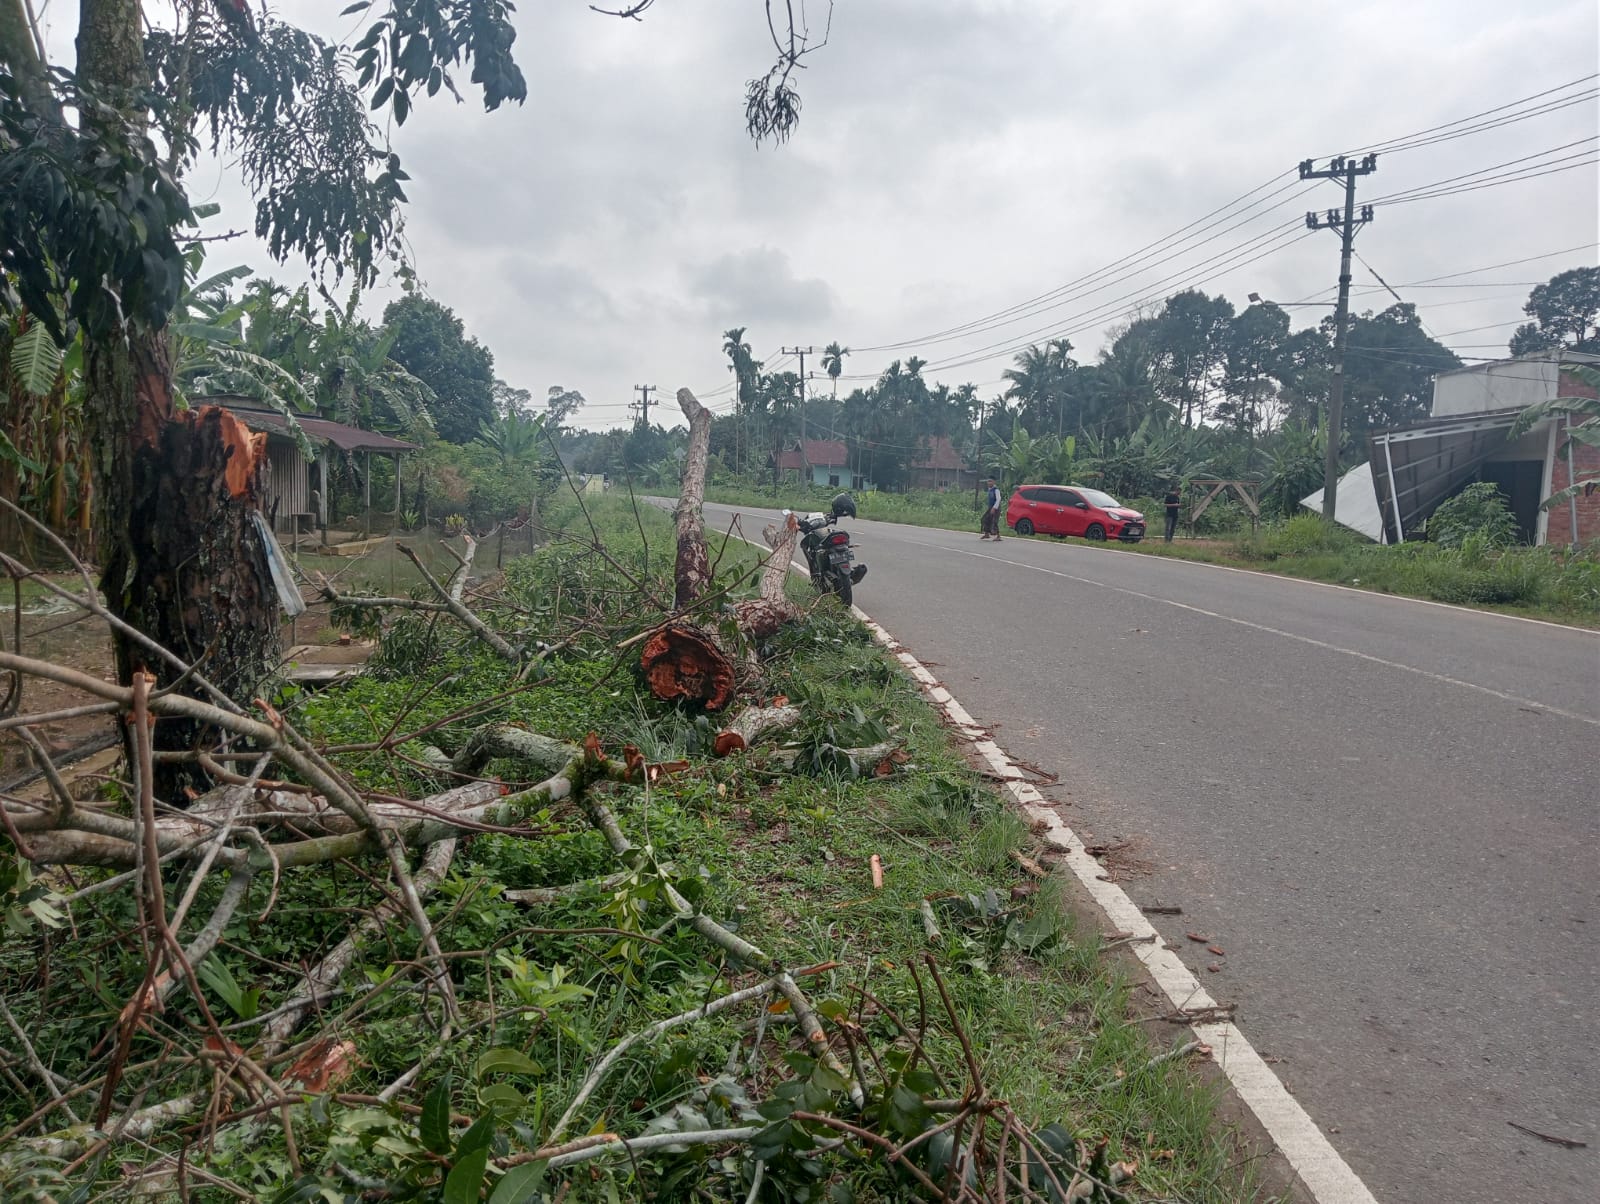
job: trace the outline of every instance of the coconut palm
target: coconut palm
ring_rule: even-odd
[[[836,342],[831,342],[824,349],[821,360],[822,367],[832,381],[832,396],[837,399],[838,382],[842,373],[843,361],[850,353],[850,349]]]

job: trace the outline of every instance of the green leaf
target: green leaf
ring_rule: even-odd
[[[480,1102],[501,1118],[508,1118],[520,1114],[527,1106],[528,1101],[520,1091],[506,1083],[498,1083],[482,1088],[479,1092]]]
[[[0,431],[0,461],[11,461],[29,472],[42,475],[45,471],[44,465],[22,455],[9,438],[4,431]]]
[[[497,1124],[497,1118],[491,1113],[477,1118],[462,1136],[455,1149],[454,1158],[459,1161],[478,1149],[487,1149],[493,1140]]]
[[[424,1103],[420,1124],[420,1136],[423,1143],[430,1152],[437,1154],[445,1154],[451,1149],[450,1122],[451,1085],[448,1075],[429,1094]]]
[[[486,1173],[490,1150],[486,1144],[458,1159],[446,1178],[443,1193],[444,1204],[474,1204],[478,1201]]]
[[[477,1059],[475,1066],[476,1077],[481,1078],[489,1074],[502,1072],[506,1073],[532,1075],[542,1075],[544,1071],[542,1066],[517,1049],[506,1047],[497,1047],[487,1051]]]
[[[242,1019],[252,1018],[243,1015],[245,1007],[243,991],[225,963],[215,958],[209,958],[195,966],[196,975],[202,980]]]
[[[513,1167],[500,1181],[491,1195],[488,1204],[524,1204],[533,1193],[543,1185],[547,1164],[542,1161]]]
[[[10,360],[13,376],[23,392],[33,396],[48,396],[53,390],[62,366],[63,354],[43,323],[35,321],[12,343]]]

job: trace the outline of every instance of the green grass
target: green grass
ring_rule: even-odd
[[[1418,542],[1392,546],[1376,545],[1340,528],[1329,529],[1317,515],[1303,514],[1222,540],[1202,542],[1148,540],[1137,545],[1090,545],[1118,552],[1166,557],[1249,569],[1397,595],[1407,596],[1586,626],[1600,626],[1600,547],[1575,552],[1553,547],[1492,548],[1470,540],[1463,546],[1450,548]]]
[[[861,519],[958,530],[978,530],[980,512],[970,491],[913,491],[901,494],[874,491],[853,493]],[[707,486],[706,501],[720,504],[803,510],[827,510],[838,489],[784,483],[775,496],[770,489],[725,482]]]
[[[782,766],[767,747],[715,761],[706,749],[717,722],[656,701],[642,687],[610,624],[638,620],[638,595],[618,586],[616,569],[577,542],[560,541],[508,570],[507,592],[521,609],[504,618],[550,636],[569,630],[580,613],[591,632],[545,666],[529,688],[431,736],[448,749],[490,717],[575,740],[591,732],[612,752],[631,742],[650,760],[690,762],[648,789],[614,787],[610,801],[631,840],[650,850],[653,867],[619,887],[592,887],[532,909],[507,901],[505,891],[594,881],[618,866],[599,836],[574,812],[557,806],[527,818],[544,831],[535,839],[488,833],[469,838],[429,911],[453,963],[468,1032],[436,1048],[431,1000],[406,990],[375,993],[336,1026],[358,1049],[358,1067],[344,1091],[374,1094],[424,1056],[434,1059],[403,1102],[417,1104],[436,1091],[467,1118],[498,1110],[509,1150],[537,1145],[598,1054],[626,1035],[751,978],[683,924],[663,924],[660,875],[792,968],[832,964],[805,984],[824,1014],[850,1015],[880,1057],[906,1045],[885,1014],[861,1009],[860,986],[914,1025],[927,1004],[926,1047],[954,1095],[965,1085],[960,1040],[941,1014],[921,957],[934,953],[989,1090],[1037,1126],[1054,1122],[1140,1167],[1130,1198],[1228,1202],[1258,1195],[1238,1136],[1215,1122],[1211,1089],[1182,1061],[1147,1065],[1179,1033],[1138,1022],[1127,981],[1054,879],[1033,890],[1010,855],[1032,844],[1026,825],[966,765],[912,682],[831,597],[764,647],[761,689],[802,705],[801,773]],[[107,940],[135,919],[129,895],[112,892],[76,915],[77,940],[52,947],[48,991],[42,984],[37,933],[0,945],[0,990],[54,1068],[74,1077],[101,1063],[95,1047],[144,971],[138,942]],[[412,618],[387,636],[377,672],[344,688],[284,701],[297,723],[328,744],[371,740],[402,715],[405,730],[513,688],[513,670],[447,628],[426,631]],[[752,1048],[754,1007],[679,1029],[625,1057],[579,1117],[577,1135],[597,1126],[636,1133],[647,1116],[716,1118],[720,1077],[734,1054],[741,1089],[760,1099],[797,1072],[778,1056],[790,1033],[783,1013],[768,1013],[753,1077],[741,1069]],[[227,933],[219,961],[265,1013],[283,1001],[299,966],[317,958],[382,891],[372,864],[287,872],[276,886],[260,881]],[[410,1175],[437,1199],[437,1162],[415,1154],[416,1113],[332,1103],[304,1111],[297,1123],[298,1156],[314,1180],[337,1193],[351,1190],[345,1175]],[[684,1156],[600,1163],[575,1199],[745,1199],[749,1164]],[[546,519],[585,537],[592,519],[615,561],[660,594],[669,593],[673,534],[666,516],[615,497],[551,508]],[[277,1128],[249,1140],[227,1128],[211,1150],[191,1149],[195,1164],[261,1198],[273,1198],[293,1177]],[[828,769],[823,745],[868,745],[891,731],[910,759],[890,778],[853,779]],[[818,1158],[815,1172],[866,1201],[905,1201],[908,1192],[879,1161]],[[416,934],[396,925],[365,949],[351,989],[367,993],[416,955]],[[426,784],[414,764],[374,753],[341,759],[369,789],[415,792]],[[200,1022],[182,994],[129,1052],[132,1065],[164,1056],[166,1038]],[[723,581],[747,575],[758,553],[738,541],[713,547]],[[491,1048],[514,1048],[524,1060],[507,1072],[483,1072],[477,1060]],[[209,1084],[209,1070],[162,1069],[163,1091]],[[17,1094],[0,1101],[0,1122],[14,1123],[34,1105]],[[812,1172],[799,1163],[770,1171],[799,1192]],[[917,907],[929,898],[943,933],[930,944]],[[885,863],[884,889],[872,888],[872,855]],[[217,897],[209,882],[194,906],[203,916]],[[239,1021],[220,994],[210,1001],[225,1021]],[[108,1179],[122,1173],[115,1157],[98,1168]],[[170,871],[169,898],[185,884]]]

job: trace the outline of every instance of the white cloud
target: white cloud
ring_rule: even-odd
[[[1048,0],[836,0],[831,41],[801,74],[804,116],[787,146],[754,148],[743,135],[743,82],[765,70],[771,52],[759,6],[685,0],[651,8],[643,22],[618,22],[571,1],[520,6],[517,49],[531,92],[527,105],[485,115],[476,104],[426,103],[395,138],[413,182],[406,229],[419,273],[495,353],[499,375],[538,394],[556,380],[591,397],[590,422],[623,422],[634,382],[713,389],[728,382],[720,331],[743,324],[759,357],[785,343],[841,341],[857,349],[933,333],[1014,305],[1118,260],[1298,163],[1466,116],[1593,72],[1599,19],[1592,0],[1356,0],[1330,7],[1257,0],[1140,0],[1094,5]],[[1593,242],[1600,222],[1593,167],[1519,184],[1382,210],[1357,247],[1394,284]],[[1014,344],[1063,329],[1087,355],[1128,304],[1188,284],[1161,278],[1336,196],[1325,186],[1274,198],[1270,215],[1184,258],[989,333],[850,358],[847,372],[876,372],[895,356],[973,362],[934,377],[997,383]],[[1596,134],[1595,105],[1383,158],[1364,195],[1396,192]],[[1191,273],[1208,290],[1289,300],[1333,291],[1337,248],[1324,234],[1223,274]],[[1428,325],[1440,332],[1517,319],[1527,286],[1414,291]],[[251,225],[250,210],[226,172],[209,163],[191,177],[196,193],[217,189],[233,227]],[[322,2],[288,0],[283,14],[328,34],[354,28]],[[1590,251],[1488,275],[1484,281],[1534,281],[1595,257]],[[1465,355],[1492,355],[1510,326],[1456,339]],[[212,253],[272,267],[242,240]],[[51,40],[70,63],[71,27],[59,27]],[[1358,304],[1383,306],[1388,294],[1358,290]],[[51,6],[56,22],[71,21],[70,6]]]

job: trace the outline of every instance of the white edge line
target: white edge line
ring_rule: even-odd
[[[1041,828],[1044,841],[1063,852],[1063,861],[1115,929],[1136,938],[1130,946],[1175,1010],[1214,1008],[1218,1005],[1124,890],[1103,876],[1103,867],[1089,854],[1081,840],[1033,786],[1023,779],[1023,772],[926,667],[857,605],[851,612],[902,665],[928,699],[944,713],[956,732],[987,762],[1024,816]],[[1377,1204],[1376,1199],[1236,1025],[1230,1022],[1195,1022],[1190,1030],[1211,1049],[1211,1057],[1319,1204]],[[763,546],[747,536],[733,536],[761,550]],[[806,573],[806,567],[791,559],[791,571]]]
[[[1021,778],[1023,773],[938,680],[885,630],[857,606],[852,610],[880,643],[896,657],[930,701],[940,708],[956,731],[993,770],[1024,816],[1042,828],[1043,840],[1064,853],[1064,862],[1117,931],[1134,936],[1133,950],[1175,1010],[1215,1008],[1217,1004],[1119,884],[1105,880],[1102,866],[1088,852],[1080,839],[1032,785]],[[1190,1026],[1198,1039],[1210,1047],[1212,1057],[1319,1204],[1376,1204],[1375,1198],[1236,1025],[1230,1022],[1197,1022]]]

